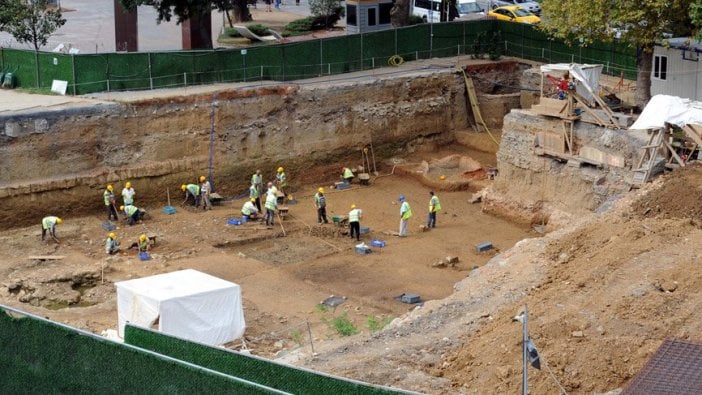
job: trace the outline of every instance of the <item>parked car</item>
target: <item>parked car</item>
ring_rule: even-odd
[[[491,6],[492,9],[502,6],[509,6],[514,5],[519,6],[528,11],[538,16],[541,12],[541,8],[539,3],[535,1],[531,0],[490,0]]]
[[[540,23],[540,18],[537,16],[527,11],[519,6],[506,6],[502,7],[498,7],[488,12],[488,16],[493,17],[499,20],[509,21],[528,24],[536,24]]]
[[[459,16],[458,16],[457,20],[468,20],[483,19],[486,15],[485,11],[477,2],[478,1],[472,1],[459,1],[457,4],[458,12]]]

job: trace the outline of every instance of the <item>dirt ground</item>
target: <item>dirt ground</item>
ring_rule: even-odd
[[[528,235],[528,229],[481,213],[479,205],[470,204],[471,191],[437,192],[444,208],[438,216],[438,228],[421,234],[418,225],[425,223],[430,190],[413,178],[391,174],[392,166],[383,163],[369,186],[354,185],[351,189],[336,191],[330,188],[335,179],[306,186],[293,194],[297,204],[290,205],[290,216],[269,229],[260,224],[226,225],[227,218],[239,216],[244,199],[227,201],[208,212],[181,207],[182,196],[172,193],[171,199],[178,212],[170,216],[163,213],[160,207],[146,207],[149,217],[140,224],[130,227],[122,223],[116,231],[123,248],[135,241],[142,232],[158,237],[152,261],[138,261],[135,250],[126,250],[117,256],[106,257],[103,244],[107,232],[100,227],[106,219],[101,216],[66,218],[57,231],[61,244],[41,243],[38,223],[0,234],[0,278],[4,279],[0,288],[0,302],[98,333],[117,326],[114,282],[187,268],[193,268],[242,285],[246,323],[246,346],[255,354],[271,357],[310,343],[306,323],[311,327],[313,345],[340,336],[327,322],[333,317],[346,313],[360,331],[368,332],[368,316],[380,321],[398,317],[414,307],[394,299],[402,293],[420,294],[423,300],[441,299],[451,294],[454,284],[494,255],[496,251],[480,254],[473,252],[476,244],[490,240],[499,252]],[[347,214],[353,202],[364,211],[361,226],[371,228],[361,239],[368,245],[372,239],[386,240],[387,246],[363,257],[354,252],[355,241],[340,233],[347,230],[330,224],[318,226],[312,197],[318,186],[326,186],[330,216]],[[407,196],[415,214],[410,223],[411,237],[402,239],[389,235],[399,227],[399,206],[396,200],[401,193]],[[456,152],[466,153],[464,147],[449,151],[416,153],[406,159],[396,158],[395,163],[443,157]],[[323,311],[315,306],[331,295],[344,296],[348,299],[334,311]],[[448,256],[456,256],[461,261],[453,267],[435,267],[431,265]],[[475,151],[473,156],[493,166],[495,156]],[[66,257],[59,260],[31,260],[32,255],[57,255]],[[291,182],[304,178],[290,173]],[[101,196],[95,196],[96,204],[101,204]]]

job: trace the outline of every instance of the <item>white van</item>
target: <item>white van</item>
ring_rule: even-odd
[[[441,9],[441,0],[411,0],[411,5],[412,7],[411,14],[421,17],[426,22],[437,23],[441,21],[441,17],[440,13]],[[475,0],[458,0],[457,7],[455,14],[456,16],[456,20],[463,20],[478,19],[484,17],[485,13]]]

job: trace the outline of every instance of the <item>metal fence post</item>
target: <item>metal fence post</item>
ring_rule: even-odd
[[[75,60],[75,54],[71,54],[72,64],[72,69],[73,89],[73,94],[75,97],[76,93],[76,86],[77,82],[76,79]]]
[[[364,64],[363,66],[364,61],[363,50],[363,33],[360,34],[361,39],[360,46],[360,69],[363,70],[364,68]]]
[[[38,52],[39,51],[35,50],[35,72],[36,76],[35,79],[36,87],[38,90],[39,86],[40,77],[39,68],[39,63]]]
[[[187,86],[187,72],[184,72],[183,74],[184,82],[184,86],[188,87]]]
[[[152,53],[148,52],[148,69],[149,75],[150,89],[153,90],[153,85],[152,66],[151,54]]]

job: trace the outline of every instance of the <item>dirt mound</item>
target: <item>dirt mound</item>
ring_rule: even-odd
[[[634,203],[632,208],[634,213],[639,216],[649,218],[655,217],[660,218],[688,218],[697,221],[702,220],[702,165],[696,164],[675,171],[666,175],[658,183],[664,183],[663,187],[650,192]]]

